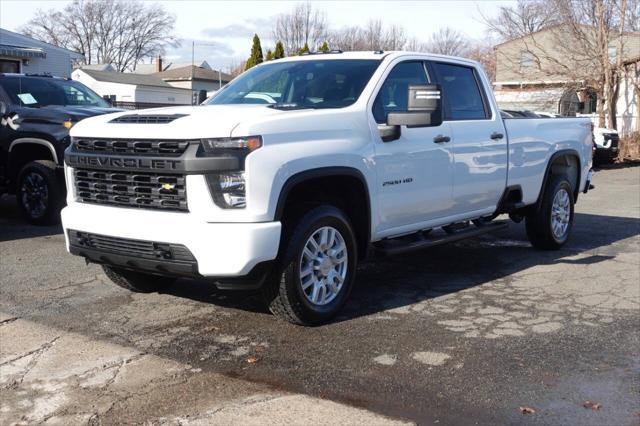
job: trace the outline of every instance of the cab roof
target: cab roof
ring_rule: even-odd
[[[466,63],[470,65],[476,65],[475,61],[465,58],[427,53],[423,52],[401,51],[354,51],[344,52],[336,50],[325,52],[314,52],[308,53],[298,56],[291,56],[275,60],[279,62],[305,61],[308,60],[325,60],[348,59],[363,59],[374,60],[393,59],[405,56],[418,56],[428,60],[443,60],[462,63]]]

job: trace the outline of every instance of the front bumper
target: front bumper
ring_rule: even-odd
[[[62,220],[68,252],[79,254],[91,260],[97,257],[99,263],[121,265],[121,262],[130,262],[130,268],[144,270],[144,267],[136,267],[136,261],[140,265],[148,265],[148,262],[133,255],[124,256],[120,253],[110,253],[112,262],[105,253],[85,251],[84,255],[70,245],[69,230],[134,240],[152,241],[185,246],[196,260],[188,268],[198,276],[216,278],[229,278],[246,276],[258,265],[275,259],[278,251],[281,229],[281,222],[247,223],[207,223],[194,214],[184,213],[162,212],[90,205],[79,203],[72,203],[62,210]],[[163,272],[161,267],[157,273]]]
[[[596,159],[605,159],[610,160],[614,159],[618,157],[619,151],[618,146],[612,146],[607,148],[596,146],[595,153],[594,155]]]
[[[592,185],[593,175],[594,174],[593,169],[590,169],[587,175],[586,182],[585,180],[585,185],[583,191],[584,194],[588,193],[589,190],[592,189]]]

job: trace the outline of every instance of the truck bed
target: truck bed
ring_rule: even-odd
[[[508,152],[509,162],[507,181],[507,186],[521,186],[524,204],[532,204],[536,202],[541,188],[546,168],[552,156],[558,152],[570,150],[575,152],[580,161],[579,189],[583,190],[588,172],[591,167],[592,145],[592,138],[591,121],[587,118],[535,118],[524,117],[520,118],[504,118],[504,122],[509,144]]]

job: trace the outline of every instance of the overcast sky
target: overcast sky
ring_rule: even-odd
[[[176,33],[183,40],[181,48],[169,50],[165,56],[167,60],[178,62],[191,62],[191,40],[195,40],[195,59],[205,59],[214,67],[226,68],[233,62],[237,62],[249,56],[252,35],[256,32],[261,37],[263,50],[271,47],[271,22],[276,14],[287,12],[295,5],[295,1],[191,1],[163,0],[158,2],[176,16]],[[516,1],[468,0],[428,1],[312,1],[314,7],[326,12],[331,28],[363,24],[370,19],[380,19],[387,24],[399,24],[405,27],[409,35],[426,41],[430,34],[442,27],[448,26],[454,28],[475,39],[482,39],[485,35],[485,28],[480,19],[480,11],[487,15],[494,15],[500,6],[511,5]],[[0,0],[0,27],[14,31],[28,22],[37,9],[61,9],[68,1],[46,0]]]

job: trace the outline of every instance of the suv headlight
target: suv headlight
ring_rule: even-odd
[[[250,136],[252,137],[234,138],[201,139],[201,155],[206,156],[229,156],[238,158],[239,169],[235,170],[226,171],[214,174],[207,174],[206,178],[214,201],[217,206],[224,209],[237,209],[246,207],[246,191],[244,167],[244,161],[247,155],[263,146],[261,136]]]

